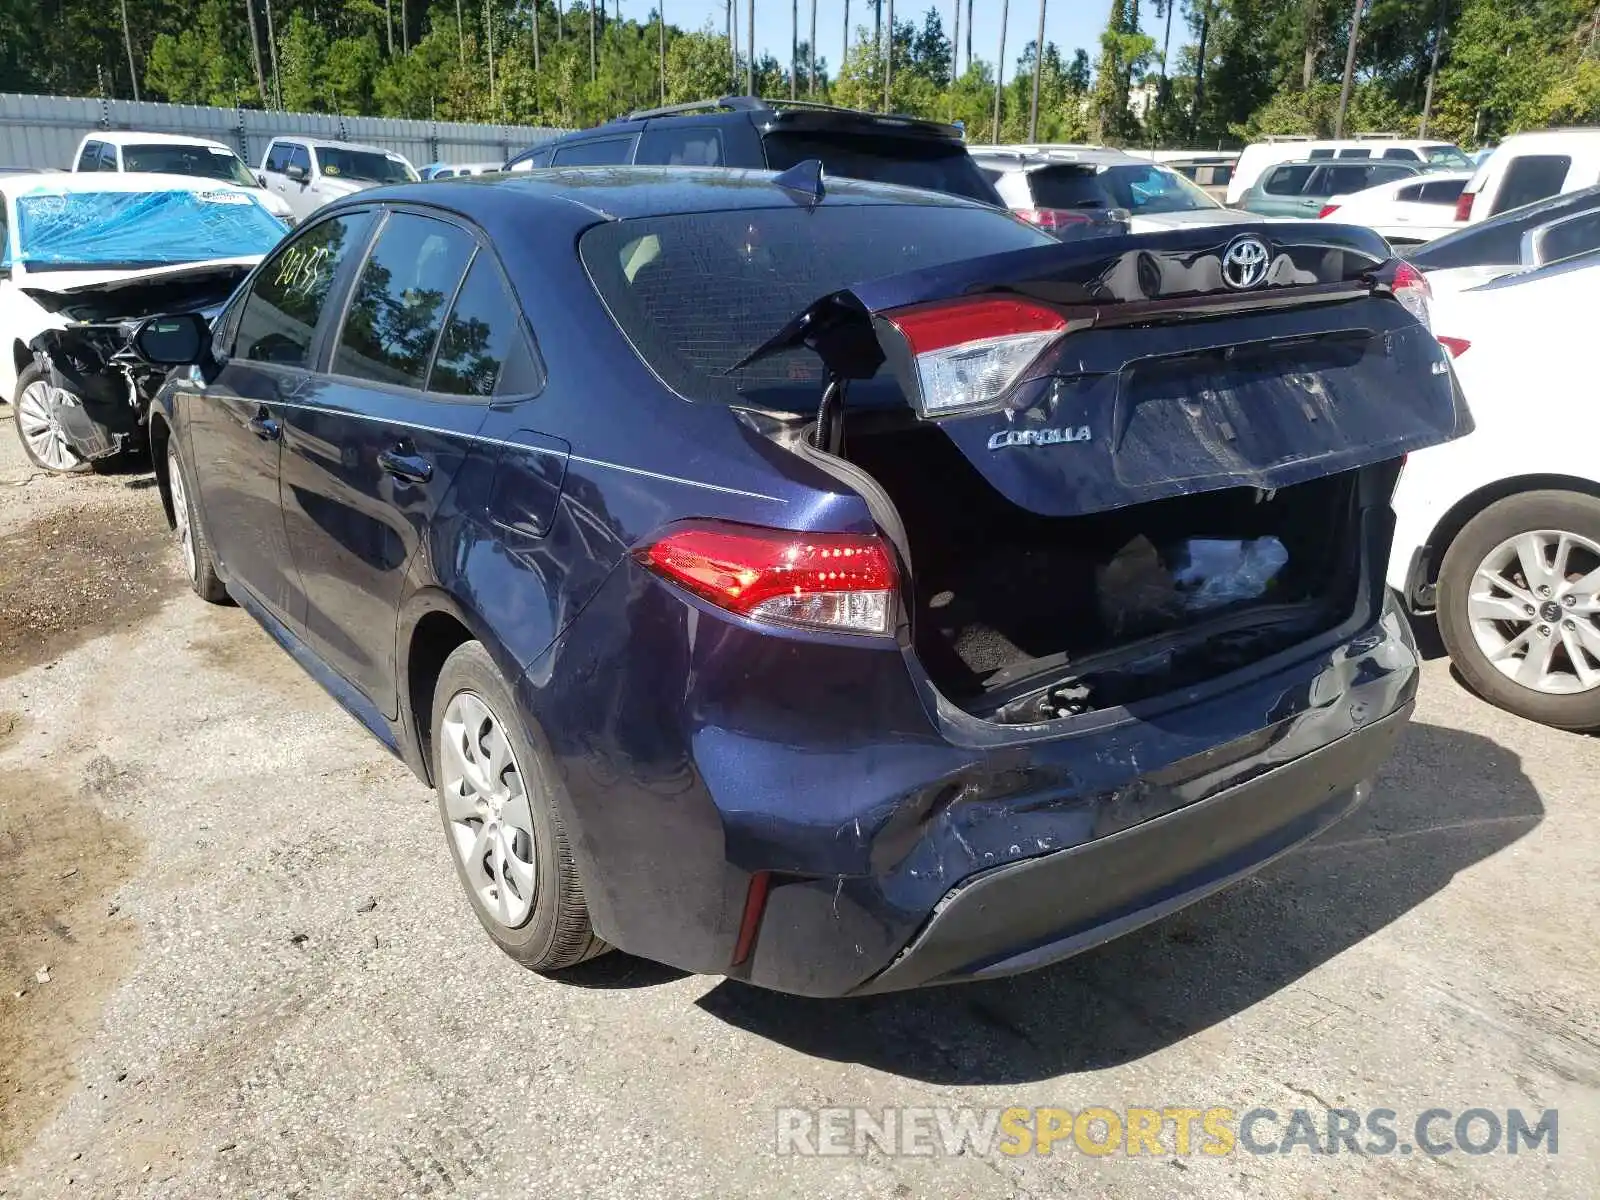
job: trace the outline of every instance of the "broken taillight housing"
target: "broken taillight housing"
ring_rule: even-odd
[[[1471,347],[1471,342],[1466,339],[1444,335],[1438,335],[1437,340],[1444,348],[1452,358],[1458,358]]]
[[[1393,296],[1431,333],[1431,316],[1430,312],[1431,288],[1423,274],[1409,263],[1401,261],[1396,268],[1389,286]]]
[[[1319,219],[1326,219],[1339,210],[1340,205],[1336,204],[1326,204],[1321,209],[1319,213]]]
[[[1470,191],[1464,190],[1457,198],[1454,213],[1454,220],[1458,222],[1467,222],[1471,220],[1476,194]]]
[[[787,626],[829,631],[886,634],[892,632],[896,570],[887,544],[879,536],[835,533],[805,533],[720,522],[702,521],[680,524],[634,552],[637,559],[650,570],[720,608],[747,618]]]
[[[923,417],[936,418],[980,410],[996,405],[1040,354],[1058,339],[1068,326],[1065,318],[1055,310],[1028,301],[1011,298],[975,298],[906,308],[889,313],[884,318],[903,338],[915,365],[916,406]]]

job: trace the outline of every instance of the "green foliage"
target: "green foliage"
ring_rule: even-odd
[[[121,0],[0,0],[0,91],[130,97],[129,49],[146,98],[201,104],[263,106],[339,113],[585,126],[663,99],[676,103],[744,89],[747,62],[730,51],[723,29],[665,27],[665,56],[659,12],[634,2],[625,21],[601,0],[563,0],[559,23],[555,0],[333,0],[128,0],[125,40]],[[974,62],[956,79],[944,0],[886,30],[883,48],[861,27],[835,73],[818,60],[818,99],[874,110],[883,109],[885,54],[892,54],[891,110],[964,123],[973,141],[1027,137],[1035,73],[1039,77],[1038,139],[1200,146],[1231,144],[1268,133],[1330,134],[1335,126],[1353,0],[1146,0],[1101,0],[1108,20],[1095,48],[1026,47],[1014,63]],[[1429,131],[1471,145],[1546,124],[1600,123],[1600,0],[1366,0],[1347,129],[1415,132],[1421,123],[1439,17],[1445,16]],[[764,54],[755,64],[756,90],[767,97],[788,97],[790,64]],[[787,12],[762,6],[758,43],[788,45]],[[1031,25],[1033,5],[1012,0],[1010,18]],[[794,64],[806,95],[809,52],[803,45]],[[994,77],[1003,67],[997,128]],[[1171,47],[1162,58],[1171,4]],[[268,4],[277,45],[267,38]]]

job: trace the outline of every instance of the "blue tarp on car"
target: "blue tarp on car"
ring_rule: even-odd
[[[248,193],[239,189],[79,192],[40,190],[16,198],[18,261],[34,268],[129,268],[265,255],[286,232],[286,226]]]

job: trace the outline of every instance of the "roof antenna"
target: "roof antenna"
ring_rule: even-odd
[[[809,159],[800,162],[778,174],[772,182],[811,209],[821,203],[825,196],[823,163],[818,159]]]

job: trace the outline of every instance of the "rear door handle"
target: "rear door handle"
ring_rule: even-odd
[[[430,462],[416,453],[409,443],[402,442],[378,455],[378,464],[385,473],[409,483],[424,484],[431,479],[433,468]]]
[[[266,408],[262,407],[247,422],[248,428],[259,438],[263,440],[278,440],[281,435],[281,427],[279,422],[271,416]]]

